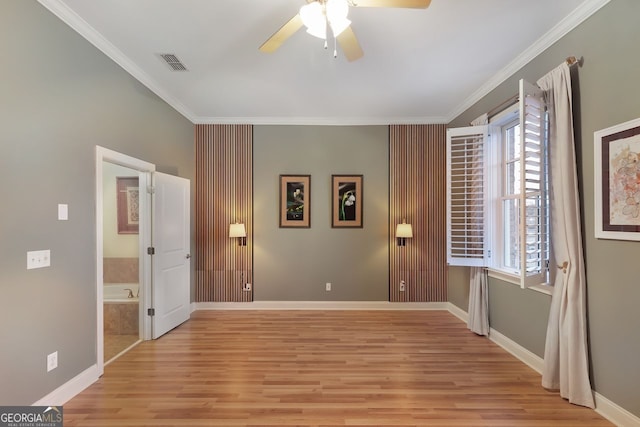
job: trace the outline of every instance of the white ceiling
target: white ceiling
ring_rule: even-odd
[[[304,0],[38,0],[194,123],[301,124],[447,123],[609,0],[433,0],[429,9],[350,8],[349,17],[365,56],[354,62],[347,62],[338,49],[338,58],[334,60],[332,46],[324,51],[322,41],[299,30],[272,55],[257,50],[267,38],[296,13]],[[159,58],[159,53],[173,53],[185,64],[189,72],[174,72]],[[567,56],[581,53],[567,51]]]

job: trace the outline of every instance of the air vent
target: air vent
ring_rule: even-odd
[[[166,62],[173,71],[188,71],[184,64],[179,60],[175,54],[159,54],[162,59]]]

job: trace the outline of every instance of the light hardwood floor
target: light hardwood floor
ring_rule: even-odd
[[[487,339],[469,332],[460,320],[445,311],[201,311],[193,313],[191,320],[156,341],[143,342],[105,368],[105,374],[100,380],[64,406],[65,426],[471,426],[605,426],[612,425],[590,409],[575,406],[541,387],[540,375]]]
[[[131,346],[139,340],[138,335],[118,335],[105,333],[104,338],[104,359],[105,363],[109,361],[123,351]]]

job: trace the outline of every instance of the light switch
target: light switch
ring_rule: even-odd
[[[58,204],[58,220],[68,220],[68,205],[66,204]]]
[[[42,250],[38,251],[31,251],[27,252],[27,269],[34,269],[38,268],[49,267],[51,262],[50,257],[50,250]]]

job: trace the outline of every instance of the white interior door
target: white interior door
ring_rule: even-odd
[[[155,252],[152,258],[152,305],[154,312],[152,319],[152,336],[154,340],[189,319],[190,313],[190,181],[186,179],[156,172],[153,175],[152,242]]]

